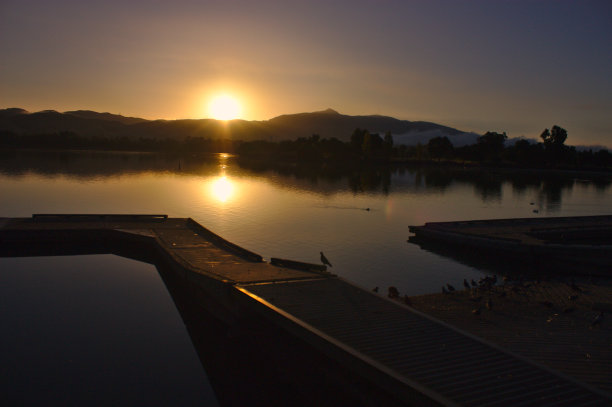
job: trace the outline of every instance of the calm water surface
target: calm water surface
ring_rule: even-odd
[[[355,171],[345,174],[323,171],[249,169],[239,165],[236,158],[223,155],[189,159],[137,154],[20,154],[0,157],[0,216],[29,216],[33,213],[162,213],[178,217],[190,217],[229,240],[269,258],[278,257],[317,263],[322,250],[333,264],[331,271],[366,288],[396,286],[401,292],[411,295],[438,291],[443,283],[461,285],[463,278],[479,278],[483,271],[423,250],[408,242],[408,226],[434,221],[519,217],[588,215],[610,214],[612,209],[611,176],[591,176],[572,174],[506,172],[490,170],[422,169]]]
[[[111,406],[216,406],[216,398],[179,314],[155,267],[148,264],[111,255],[21,258],[0,258],[0,325],[3,333],[0,337],[0,388],[4,405]]]
[[[460,286],[464,278],[478,278],[488,272],[424,250],[408,241],[408,226],[434,221],[521,217],[591,215],[610,214],[612,207],[611,176],[451,169],[355,170],[344,174],[328,169],[292,169],[276,170],[240,165],[237,158],[223,155],[187,159],[145,154],[0,153],[0,217],[28,217],[35,213],[156,213],[179,217],[190,217],[222,236],[267,258],[278,257],[317,263],[322,250],[334,265],[331,271],[366,288],[396,286],[402,294],[414,295],[439,291],[445,282]],[[4,394],[30,405],[66,404],[79,405],[216,405],[213,392],[171,298],[153,266],[109,255],[0,259],[0,322],[5,333],[1,340]]]

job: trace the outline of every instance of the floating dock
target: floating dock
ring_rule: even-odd
[[[494,257],[503,256],[512,261],[543,269],[549,269],[557,271],[572,268],[573,272],[589,274],[600,274],[612,276],[610,269],[612,265],[612,215],[601,216],[563,217],[505,219],[446,222],[433,222],[420,226],[410,226],[409,230],[416,235],[409,240],[435,252],[451,250],[455,248],[471,251],[478,250],[478,255]],[[440,245],[437,251],[435,246],[427,246],[432,243]]]
[[[196,291],[204,304],[220,317],[238,324],[259,319],[267,321],[336,361],[348,372],[357,374],[399,405],[490,406],[525,405],[550,406],[607,406],[612,404],[612,395],[510,352],[397,302],[358,287],[326,271],[322,266],[276,259],[266,264],[259,255],[229,242],[190,219],[169,218],[164,215],[35,215],[31,218],[0,218],[0,256],[41,255],[45,253],[121,253],[127,245],[140,246],[144,252],[157,252],[177,276]],[[364,405],[377,405],[381,399],[362,400]]]

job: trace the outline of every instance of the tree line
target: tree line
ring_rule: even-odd
[[[382,135],[358,128],[354,130],[347,142],[334,138],[322,138],[317,134],[292,140],[286,140],[275,142],[262,140],[246,142],[235,140],[198,137],[172,138],[129,138],[85,137],[69,131],[51,134],[21,135],[5,131],[0,132],[0,148],[9,149],[101,150],[191,153],[235,153],[245,160],[262,160],[286,163],[323,163],[332,165],[374,163],[430,162],[441,164],[508,166],[539,168],[567,168],[612,169],[612,154],[607,150],[591,151],[579,151],[574,147],[565,145],[568,135],[566,130],[556,125],[549,129],[545,129],[540,136],[541,142],[532,142],[522,139],[508,146],[506,133],[488,132],[478,138],[475,144],[455,148],[447,136],[431,138],[427,143],[412,146],[396,145],[390,132]]]
[[[140,137],[136,138],[122,137],[90,137],[82,136],[70,131],[65,131],[57,133],[52,133],[20,135],[6,131],[0,131],[0,148],[9,149],[70,150],[130,151],[149,152],[167,152],[188,153],[192,152],[213,153],[234,152],[237,143],[226,139],[197,137],[173,138],[154,138]]]
[[[322,139],[317,135],[292,141],[271,142],[259,141],[241,143],[237,150],[238,154],[248,159],[266,159],[274,157],[275,161],[303,162],[352,163],[381,163],[406,162],[471,165],[479,165],[540,168],[567,168],[612,169],[612,154],[607,150],[591,151],[578,151],[575,147],[566,145],[567,131],[556,125],[549,129],[545,129],[540,136],[542,142],[533,142],[523,139],[517,141],[512,145],[506,145],[507,137],[506,133],[488,132],[478,138],[477,143],[455,148],[447,136],[441,136],[430,139],[427,144],[419,144],[412,146],[394,145],[393,138],[389,132],[382,136],[364,129],[355,128],[349,142],[343,142],[335,138]]]
[[[612,154],[607,150],[591,151],[593,150],[578,151],[575,147],[564,144],[568,136],[567,131],[559,126],[555,125],[550,129],[546,128],[540,135],[541,142],[533,142],[523,139],[518,140],[512,145],[506,146],[507,137],[506,133],[488,132],[478,138],[477,143],[461,147],[454,147],[447,137],[437,137],[432,139],[423,147],[426,151],[417,151],[416,154],[426,154],[429,159],[440,161],[449,161],[472,162],[490,165],[511,165],[536,168],[612,168]]]

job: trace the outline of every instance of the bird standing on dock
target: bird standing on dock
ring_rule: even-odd
[[[324,265],[328,265],[329,267],[333,267],[332,265],[323,253],[324,252],[320,252],[320,257],[321,261]]]
[[[465,278],[463,281],[463,284],[466,290],[470,290],[471,289],[470,285]]]
[[[455,290],[454,286],[451,286],[453,285],[447,283],[446,286],[449,292],[454,292]]]

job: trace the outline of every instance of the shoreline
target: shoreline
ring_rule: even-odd
[[[467,161],[437,160],[433,159],[429,160],[406,158],[398,158],[386,160],[368,160],[356,162],[352,160],[343,160],[331,162],[324,160],[284,160],[277,157],[276,165],[269,166],[271,169],[292,166],[302,167],[327,166],[331,164],[335,167],[344,168],[393,167],[423,168],[421,167],[457,170],[492,170],[504,172],[543,173],[571,175],[579,175],[612,176],[612,168],[588,167],[536,167],[522,166],[510,163],[501,163],[495,166],[491,163]],[[85,148],[49,148],[31,147],[9,148],[0,146],[0,152],[48,153],[95,154],[130,154],[167,155],[183,157],[204,156],[209,156],[221,154],[228,154],[246,164],[263,163],[270,164],[270,159],[268,155],[261,156],[257,154],[252,155],[246,154],[241,155],[234,152],[225,153],[220,151],[203,151],[197,152],[181,150],[157,150],[119,149],[115,148],[107,149]]]

